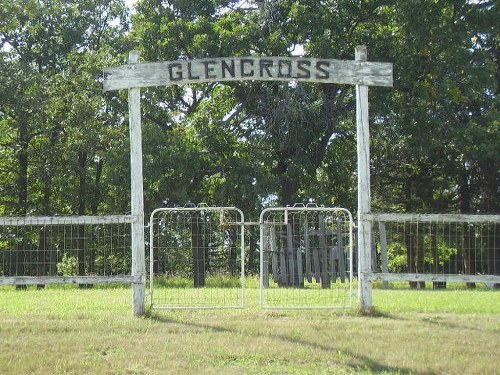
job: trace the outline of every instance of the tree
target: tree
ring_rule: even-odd
[[[62,1],[43,1],[19,0],[10,2],[3,8],[9,21],[4,22],[0,31],[1,59],[2,70],[0,78],[6,89],[0,95],[0,123],[6,140],[3,144],[2,154],[9,156],[12,166],[2,189],[9,194],[3,202],[3,212],[17,215],[67,213],[85,214],[90,210],[95,214],[102,199],[101,184],[103,161],[102,152],[109,137],[101,129],[103,122],[116,122],[117,116],[106,111],[106,104],[101,93],[100,76],[106,58],[112,62],[111,53],[126,25],[123,21],[126,17],[124,2],[91,0],[75,4]],[[18,251],[17,274],[26,274],[20,268],[25,262],[24,244]],[[88,176],[90,168],[95,170],[94,187],[90,187]],[[86,273],[85,260],[80,255],[80,274]],[[41,231],[39,245],[41,249],[46,246],[45,235]],[[84,254],[84,245],[79,243],[80,254]],[[86,199],[91,192],[93,200]],[[17,198],[11,194],[17,190]],[[38,270],[44,275],[46,270]]]

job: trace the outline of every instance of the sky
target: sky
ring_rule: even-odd
[[[125,0],[125,4],[130,8],[135,4],[137,0]]]

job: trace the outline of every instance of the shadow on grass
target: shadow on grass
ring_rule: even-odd
[[[459,323],[454,323],[447,321],[435,314],[430,315],[432,316],[423,316],[417,319],[426,324],[458,330],[463,330],[464,328],[463,324]],[[369,310],[364,310],[359,309],[355,312],[359,316],[374,318],[379,318],[404,321],[409,321],[410,319],[404,317],[404,315],[398,314],[399,315],[392,314],[375,309]],[[477,331],[479,332],[483,330],[476,327],[467,327],[468,330]],[[412,320],[415,320],[415,316],[412,314]]]
[[[434,375],[438,373],[428,371],[424,373],[418,372],[412,369],[385,365],[367,356],[349,350],[341,349],[332,345],[327,345],[284,334],[273,334],[269,332],[260,332],[254,332],[254,336],[265,337],[279,340],[284,342],[327,352],[337,353],[348,358],[353,358],[352,362],[357,362],[360,364],[352,363],[347,363],[344,365],[355,373],[363,373],[367,371],[375,373],[382,373],[404,375]],[[242,333],[240,331],[215,324],[188,322],[178,319],[161,315],[153,312],[149,312],[147,318],[159,323],[179,325],[210,332],[219,333],[225,333],[237,335]],[[383,318],[394,319],[391,315],[379,312],[371,312],[369,316]]]

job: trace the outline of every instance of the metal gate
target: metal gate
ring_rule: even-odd
[[[194,207],[156,209],[150,217],[150,291],[151,307],[157,309],[202,308],[245,308],[245,225],[260,225],[260,307],[265,308],[321,308],[352,307],[353,297],[353,221],[351,213],[347,209],[304,206],[270,208],[261,212],[259,223],[245,223],[243,213],[235,207]]]
[[[350,211],[340,208],[332,208],[295,206],[283,208],[270,208],[263,211],[260,217],[261,232],[260,289],[261,308],[327,308],[352,306],[353,289],[352,285],[353,273],[353,220]]]
[[[194,308],[243,308],[245,303],[244,238],[244,215],[239,209],[232,207],[194,207],[164,208],[154,210],[150,217],[150,296],[152,308],[161,309]]]

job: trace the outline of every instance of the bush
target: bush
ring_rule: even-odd
[[[77,276],[78,274],[78,261],[76,257],[72,256],[67,256],[67,254],[64,254],[62,259],[61,262],[57,263],[57,266],[58,274],[62,276]]]

